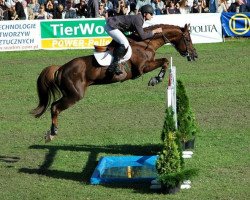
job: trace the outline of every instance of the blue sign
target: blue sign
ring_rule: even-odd
[[[250,13],[224,13],[226,12],[222,13],[221,18],[223,33],[226,36],[237,37],[241,36],[242,37],[250,37]]]

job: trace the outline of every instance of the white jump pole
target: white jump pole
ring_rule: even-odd
[[[167,103],[168,107],[172,107],[174,113],[174,117],[176,129],[177,129],[177,118],[176,95],[176,68],[177,67],[173,66],[172,56],[170,62],[170,67],[169,78],[167,90]]]

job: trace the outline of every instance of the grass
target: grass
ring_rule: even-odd
[[[1,199],[7,200],[18,199],[51,199],[55,200],[76,199],[173,199],[248,199],[250,195],[249,187],[250,181],[249,133],[250,105],[249,39],[236,40],[214,44],[199,44],[195,45],[200,58],[195,62],[188,62],[183,58],[170,46],[164,47],[159,50],[157,56],[162,57],[173,57],[174,64],[177,68],[177,77],[183,81],[189,97],[191,106],[196,116],[200,129],[196,142],[195,154],[191,160],[186,160],[187,167],[199,168],[199,174],[192,182],[192,188],[188,190],[183,190],[177,194],[168,196],[162,194],[152,193],[147,185],[139,184],[126,185],[122,184],[95,186],[89,185],[89,179],[100,157],[106,155],[148,155],[157,153],[159,149],[160,137],[165,113],[167,77],[162,84],[148,88],[147,83],[151,76],[155,76],[159,70],[149,73],[136,80],[109,85],[95,86],[89,88],[84,99],[71,108],[61,114],[59,120],[59,136],[49,144],[44,144],[43,136],[50,125],[50,115],[48,111],[41,119],[36,119],[29,115],[29,111],[37,105],[36,84],[36,79],[43,68],[52,64],[62,64],[73,58],[86,54],[91,54],[92,50],[42,51],[1,52],[0,79],[0,151],[0,189]]]

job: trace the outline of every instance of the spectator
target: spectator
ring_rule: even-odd
[[[46,5],[46,0],[38,0],[39,5]]]
[[[135,15],[136,13],[136,4],[134,3],[130,3],[130,12],[127,14],[131,15]]]
[[[193,5],[194,0],[186,0],[188,2],[186,3],[188,7],[190,10],[189,11],[191,11],[191,8]],[[197,2],[199,0],[195,0]],[[189,13],[190,13],[191,12],[189,12]]]
[[[101,2],[99,5],[99,16],[102,18],[107,18],[108,16],[108,14],[105,8],[103,3]]]
[[[76,8],[74,6],[73,0],[67,0],[66,2],[65,15],[65,19],[72,18],[77,18],[76,12]]]
[[[26,17],[22,3],[17,0],[14,0],[15,5],[15,9],[14,12],[15,12],[17,16],[16,19],[23,20],[27,19],[26,18]]]
[[[228,12],[236,12],[238,5],[235,0],[228,0],[227,2]]]
[[[64,19],[65,17],[64,6],[62,4],[58,4],[55,11],[54,19]]]
[[[218,0],[218,7],[217,11],[218,13],[227,12],[226,1],[227,0]]]
[[[127,5],[125,1],[126,0],[118,0],[118,6],[116,11],[116,15],[127,15],[129,12],[128,6]]]
[[[62,4],[65,9],[66,4],[66,0],[54,0],[54,4],[58,4],[56,5],[55,6],[56,9],[58,5],[61,4]]]
[[[181,14],[189,14],[190,12],[190,8],[188,6],[188,1],[186,0],[181,0],[179,3],[179,7],[180,5],[179,9]]]
[[[39,12],[40,5],[39,4],[37,1],[38,0],[30,0],[32,1],[28,4],[28,8],[32,10],[33,12],[34,18],[36,18]]]
[[[117,10],[118,5],[118,1],[120,0],[109,0],[112,2],[114,13],[115,11],[116,10]]]
[[[24,19],[28,20],[28,15],[27,2],[24,0],[21,2],[23,7],[26,18]]]
[[[87,10],[88,8],[85,0],[80,0],[80,1],[79,3],[75,5],[77,17],[80,18],[86,18],[88,15],[88,10]]]
[[[137,0],[136,7],[136,15],[139,11],[140,9],[143,5],[151,5],[151,0]]]
[[[0,20],[10,20],[10,14],[9,9],[11,6],[11,5],[6,3],[4,0],[0,0],[0,11],[1,9],[0,13],[1,12],[0,16]]]
[[[10,10],[10,14],[11,20],[19,20],[17,12],[16,13],[15,3],[12,3],[11,6]]]
[[[87,6],[88,4],[88,11],[89,17],[95,18],[99,17],[99,1],[97,0],[88,0]]]
[[[218,0],[210,0],[209,3],[209,12],[212,13],[216,13],[218,10]]]
[[[168,5],[166,6],[165,13],[168,14],[180,14],[180,11],[176,6],[174,2],[175,1],[170,1]]]
[[[206,7],[206,1],[204,0],[198,0],[198,2],[196,1],[193,2],[193,6],[191,8],[191,13],[203,13],[208,12],[208,9]]]
[[[198,0],[198,5],[200,8],[202,13],[206,13],[209,12],[207,5],[206,0]]]
[[[238,0],[237,3],[238,1],[239,8],[239,12],[250,12],[250,0]]]
[[[160,15],[163,14],[163,11],[165,7],[164,2],[161,0],[153,0],[151,4],[154,10],[154,14],[156,15]]]
[[[0,6],[0,21],[3,21],[4,19],[4,12]]]
[[[193,3],[193,7],[192,5],[191,10],[190,12],[193,13],[200,13],[200,9],[197,2],[195,0]]]
[[[45,10],[45,6],[46,5],[42,4],[39,9],[39,11],[36,17],[36,19],[41,20],[47,20],[48,18],[48,14]]]
[[[101,0],[100,4],[101,3],[104,4],[104,9],[106,10],[107,14],[108,17],[116,15],[115,14],[114,8],[113,4],[111,0]]]
[[[26,17],[26,20],[33,20],[35,17],[32,9],[31,9],[27,6],[27,2],[24,0],[22,2],[22,3]]]
[[[48,14],[48,16],[53,16],[55,11],[54,7],[54,3],[53,0],[48,0],[46,1],[45,10]]]
[[[113,4],[111,0],[101,0],[101,1],[104,5],[104,6],[107,11],[112,10],[114,10],[114,8]]]

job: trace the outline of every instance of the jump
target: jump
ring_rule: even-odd
[[[38,106],[30,112],[37,118],[43,115],[50,105],[51,119],[51,126],[45,138],[46,143],[50,141],[58,134],[58,117],[61,112],[67,109],[83,98],[88,87],[92,85],[107,84],[118,82],[122,82],[127,80],[134,79],[148,72],[150,72],[158,68],[161,68],[159,74],[149,80],[148,85],[153,86],[161,82],[167,70],[169,62],[167,58],[155,58],[157,49],[163,46],[164,44],[169,43],[179,52],[181,56],[186,57],[188,61],[194,60],[198,57],[195,49],[193,46],[189,31],[189,24],[182,27],[176,26],[159,24],[161,25],[155,25],[145,28],[145,31],[150,31],[158,28],[162,28],[162,33],[155,34],[153,38],[142,41],[138,41],[136,35],[127,36],[132,50],[132,55],[130,59],[123,63],[119,64],[122,74],[119,75],[107,73],[108,66],[101,66],[97,61],[94,55],[85,56],[76,58],[61,66],[48,66],[42,71],[37,80],[37,89],[39,101]],[[105,49],[111,51],[116,47],[117,43],[113,40]],[[57,101],[55,97],[58,93],[60,97]]]

